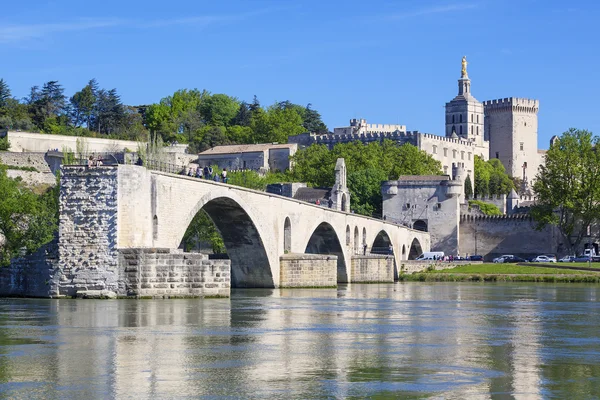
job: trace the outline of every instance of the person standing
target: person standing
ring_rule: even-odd
[[[227,183],[228,178],[227,177],[227,172],[226,168],[223,168],[223,170],[221,174],[222,180],[223,183]]]

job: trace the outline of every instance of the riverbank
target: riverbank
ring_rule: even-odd
[[[399,281],[442,282],[543,282],[554,283],[558,282],[571,283],[600,283],[600,273],[584,270],[557,268],[553,266],[543,266],[539,265],[535,266],[508,264],[481,264],[477,265],[465,265],[450,269],[442,270],[437,270],[433,269],[422,273],[406,274],[399,274]]]

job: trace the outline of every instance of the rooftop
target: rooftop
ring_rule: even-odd
[[[199,155],[203,155],[226,154],[237,153],[258,152],[273,149],[282,149],[286,148],[291,149],[297,149],[298,144],[294,143],[285,143],[281,144],[275,143],[267,143],[263,144],[248,144],[228,145],[216,146],[210,149],[203,152],[199,153]]]

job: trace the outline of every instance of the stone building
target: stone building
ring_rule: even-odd
[[[274,144],[254,144],[232,145],[216,146],[199,154],[197,162],[200,167],[212,165],[217,165],[221,168],[234,169],[243,169],[280,171],[284,171],[290,168],[290,158],[297,151],[298,145],[294,143],[284,144]]]
[[[463,201],[465,172],[463,166],[455,166],[452,179],[448,175],[438,176],[401,176],[395,181],[382,182],[383,214],[385,219],[396,223],[403,224],[415,229],[429,232],[431,236],[431,251],[443,251],[447,254],[458,254],[460,239],[459,232],[460,206]]]
[[[289,137],[289,142],[301,145],[324,144],[331,148],[338,143],[344,143],[357,140],[366,143],[388,139],[400,144],[409,143],[425,151],[441,163],[444,174],[450,174],[454,166],[462,166],[466,174],[473,180],[474,164],[474,156],[478,155],[484,159],[499,158],[510,176],[521,178],[529,183],[534,180],[538,167],[542,164],[545,151],[537,150],[537,115],[539,108],[539,100],[512,98],[479,102],[471,93],[471,81],[468,75],[466,57],[463,57],[457,95],[445,105],[445,123],[444,136],[413,131],[407,131],[405,125],[367,124],[367,119],[351,119],[348,127],[334,128],[333,133],[321,135],[308,133]]]
[[[350,192],[347,186],[347,172],[345,162],[343,158],[338,158],[335,167],[335,182],[332,188],[319,188],[307,187],[305,183],[280,183],[267,185],[266,192],[293,198],[299,200],[335,209],[340,211],[350,212]]]

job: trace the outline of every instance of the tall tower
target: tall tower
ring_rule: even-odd
[[[447,137],[451,137],[455,135],[460,138],[472,140],[475,145],[482,148],[487,146],[484,142],[484,118],[483,105],[471,95],[471,82],[468,76],[466,56],[462,60],[461,78],[458,81],[458,95],[452,100],[446,104],[446,127],[445,132]],[[488,150],[482,150],[482,154],[486,160],[488,156]]]
[[[513,177],[518,177],[530,183],[535,179],[541,160],[537,145],[538,125],[537,115],[539,110],[539,100],[519,98],[514,97],[487,101],[484,102],[485,120],[485,135],[489,140],[489,158],[499,158],[508,174]]]

